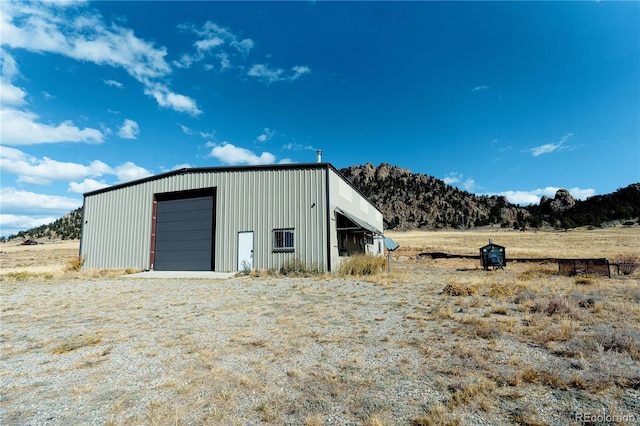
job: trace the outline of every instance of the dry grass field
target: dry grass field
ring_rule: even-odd
[[[545,230],[521,232],[497,227],[492,229],[483,228],[471,230],[442,231],[432,232],[424,231],[394,232],[388,231],[384,234],[400,243],[400,250],[404,249],[410,252],[446,252],[450,254],[460,254],[477,255],[480,247],[488,244],[490,238],[495,243],[506,247],[507,258],[608,258],[611,262],[621,254],[640,254],[640,230],[639,226],[629,227],[618,226],[588,230],[584,228],[566,231]]]
[[[2,246],[0,280],[0,424],[202,425],[457,425],[529,425],[640,424],[640,275],[560,277],[555,263],[514,263],[499,271],[483,271],[477,261],[462,259],[419,259],[412,255],[423,250],[472,255],[490,239],[507,247],[507,257],[609,257],[639,252],[640,228],[618,228],[562,232],[472,231],[464,232],[388,233],[402,245],[389,276],[384,273],[369,277],[346,277],[328,274],[308,277],[278,277],[261,273],[224,280],[137,279],[112,271],[65,271],[77,255],[76,251],[11,249]],[[34,269],[54,260],[57,269]]]

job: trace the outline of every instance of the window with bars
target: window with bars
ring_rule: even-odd
[[[294,251],[294,229],[274,229],[273,232],[273,251],[284,252],[289,252]]]

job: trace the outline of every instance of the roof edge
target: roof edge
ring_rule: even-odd
[[[315,163],[294,163],[282,164],[260,165],[208,167],[183,168],[135,180],[114,185],[84,193],[82,197],[86,197],[137,185],[156,180],[177,175],[191,173],[214,172],[242,171],[261,170],[277,170],[300,169],[325,169],[334,171],[337,175],[375,208],[379,212],[383,214],[381,210],[334,166],[330,163],[326,162]]]
[[[241,171],[256,170],[301,169],[331,168],[335,170],[335,167],[328,163],[292,163],[288,164],[254,165],[239,166],[205,167],[182,168],[159,174],[118,184],[113,185],[84,193],[83,196],[85,197],[141,184],[152,181],[161,179],[172,176],[190,173],[215,172]]]

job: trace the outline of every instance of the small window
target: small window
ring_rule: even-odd
[[[294,229],[277,229],[273,231],[273,250],[281,252],[285,251],[289,252],[294,250]]]

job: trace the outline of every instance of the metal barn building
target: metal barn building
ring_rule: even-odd
[[[327,271],[337,271],[342,257],[359,252],[382,254],[383,214],[330,164],[326,163],[182,169],[90,192],[84,194],[83,219],[80,254],[85,260],[84,269],[106,269],[133,268],[145,270],[191,270],[228,272],[241,270],[280,268],[285,260],[296,258],[310,265],[315,263]]]

